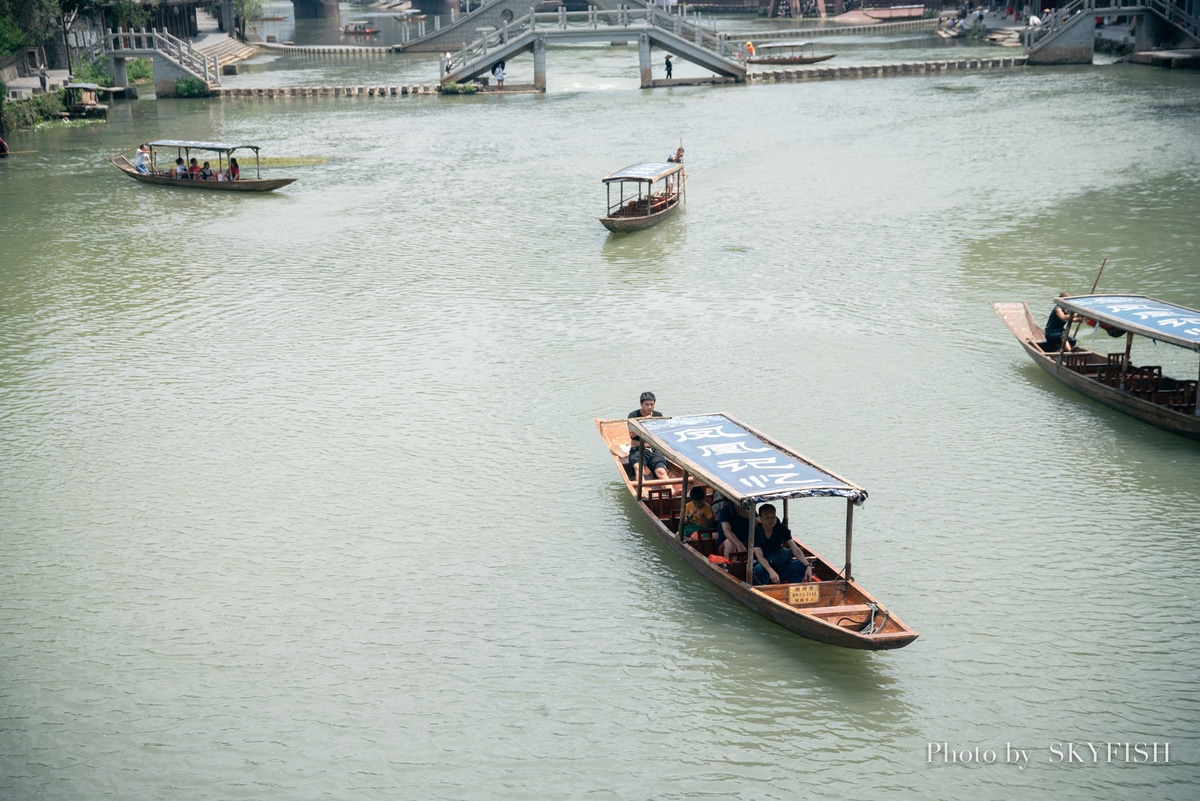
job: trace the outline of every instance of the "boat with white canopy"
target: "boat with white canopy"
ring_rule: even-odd
[[[140,171],[127,155],[136,152],[138,147],[112,156],[109,160],[131,178],[146,183],[184,188],[223,191],[258,192],[271,191],[294,182],[296,178],[262,178],[261,171],[260,147],[256,145],[183,140],[159,140],[147,143],[149,149],[148,172]],[[204,162],[203,154],[214,154],[217,162],[210,179],[180,178],[173,169],[177,158],[182,158],[185,165],[190,163],[194,151],[203,155],[197,159]],[[240,174],[242,167],[238,163],[236,172],[233,168],[236,158],[234,154],[242,150],[254,153],[254,177],[247,177]],[[174,156],[157,155],[167,150],[174,150]]]
[[[607,194],[607,214],[599,220],[609,231],[626,232],[643,229],[659,223],[677,210],[684,199],[685,174],[683,162],[653,162],[630,165],[603,178]]]
[[[631,418],[595,421],[631,494],[663,543],[711,583],[752,610],[801,636],[831,645],[864,650],[896,649],[910,643],[919,636],[854,580],[851,569],[853,511],[867,500],[867,491],[724,413],[673,417]],[[753,517],[762,503],[782,501],[782,517],[787,524],[790,500],[822,498],[842,499],[845,503],[845,561],[841,567],[797,541],[813,568],[813,582],[756,585],[744,553],[725,560],[717,556],[714,536],[683,537],[680,525],[690,488],[703,487],[709,500],[717,493],[746,510]],[[632,432],[669,461],[669,479],[647,479],[648,471],[633,471],[627,463]],[[750,527],[747,551],[754,552],[754,526]]]
[[[837,54],[816,54],[814,42],[800,42],[790,43],[763,43],[746,59],[747,63],[763,65],[789,65],[794,66],[818,63],[832,59]]]
[[[1139,295],[1106,295],[1058,297],[1053,303],[1094,323],[1112,337],[1125,336],[1125,347],[1121,351],[1100,353],[1078,344],[1071,350],[1050,349],[1043,330],[1025,302],[992,302],[992,307],[1036,364],[1056,379],[1094,400],[1166,430],[1200,441],[1200,406],[1197,402],[1197,388],[1200,383],[1200,367],[1194,374],[1197,378],[1176,378],[1163,374],[1162,365],[1133,364],[1134,337],[1142,337],[1200,354],[1200,311],[1176,304]]]

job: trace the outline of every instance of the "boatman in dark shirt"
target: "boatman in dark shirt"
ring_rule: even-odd
[[[663,479],[669,479],[666,459],[644,443],[631,427],[630,432],[631,446],[629,456],[629,463],[633,468],[633,478],[637,479],[642,468],[643,448],[645,452],[645,464],[651,471],[654,478]],[[642,393],[640,397],[640,408],[628,413],[628,418],[638,418],[663,417],[662,413],[655,411],[656,398],[652,392],[647,391]]]
[[[1072,351],[1075,343],[1074,339],[1066,335],[1066,329],[1069,323],[1075,320],[1075,316],[1056,304],[1051,312],[1044,330],[1046,346],[1045,352],[1057,352],[1061,349],[1067,352]],[[1069,297],[1068,293],[1062,291],[1058,297],[1063,298]]]

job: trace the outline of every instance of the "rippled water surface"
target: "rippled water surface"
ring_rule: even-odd
[[[1101,290],[1141,292],[1200,307],[1200,76],[1125,66],[979,72],[940,77],[638,91],[635,49],[562,48],[549,54],[551,92],[543,96],[247,101],[117,101],[109,123],[7,135],[18,155],[0,167],[0,798],[21,799],[664,799],[683,798],[1194,799],[1200,782],[1200,627],[1193,612],[1200,573],[1200,447],[1082,399],[1039,373],[990,310],[988,300],[1029,300],[1041,314],[1057,290],[1088,291],[1104,258]],[[855,575],[922,635],[903,651],[868,655],[812,644],[756,617],[704,583],[658,544],[626,496],[591,419],[626,414],[650,388],[666,413],[724,410],[794,446],[872,492],[856,519]],[[120,175],[104,157],[153,137],[253,141],[273,156],[325,158],[320,164],[274,170],[300,179],[272,196],[233,196],[143,186]],[[690,176],[684,212],[639,235],[610,236],[600,225],[603,174],[632,162],[664,158],[683,139]],[[1055,745],[1169,741],[1169,763],[1056,763]],[[843,548],[839,509],[793,504],[800,536],[831,558]],[[945,763],[942,747],[993,750],[1000,765]],[[408,69],[402,57],[340,66],[362,76]],[[1004,764],[1009,746],[1030,751],[1028,768]]]

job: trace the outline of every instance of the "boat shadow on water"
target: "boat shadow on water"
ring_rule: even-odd
[[[607,232],[601,247],[601,255],[612,266],[633,268],[628,273],[629,280],[643,280],[648,273],[660,272],[665,276],[673,274],[669,259],[670,254],[678,251],[686,242],[687,229],[684,211],[650,230],[632,236]]]

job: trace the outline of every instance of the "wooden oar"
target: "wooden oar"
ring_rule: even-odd
[[[27,154],[31,154],[39,152],[38,150],[23,150],[21,151],[9,151],[8,155]]]

